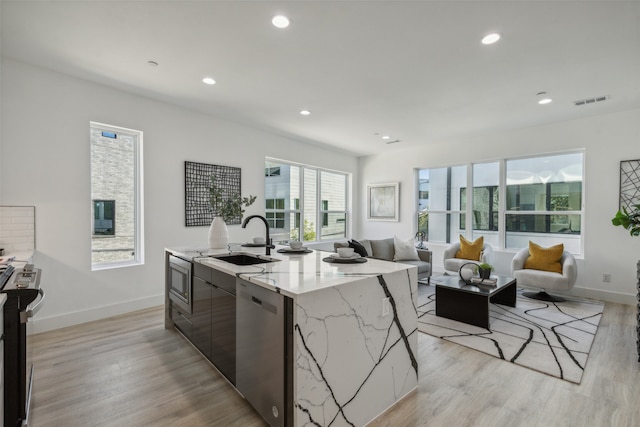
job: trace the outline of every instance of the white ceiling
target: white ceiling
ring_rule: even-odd
[[[332,145],[363,156],[418,145],[447,142],[482,133],[531,126],[640,107],[640,1],[288,1],[3,1],[1,5],[2,55],[145,96],[222,117],[307,142]],[[293,24],[285,30],[276,29],[269,21],[278,12],[289,16]],[[503,40],[492,46],[482,46],[479,39],[491,30],[503,33]],[[611,98],[604,102],[576,107],[572,101],[605,95]],[[555,101],[545,107],[536,104],[536,92],[547,91]],[[210,74],[218,84],[206,87],[200,80]],[[401,142],[389,145],[380,138],[384,133]],[[307,108],[313,113],[305,118],[298,112]],[[158,68],[147,65],[150,60],[158,62]]]

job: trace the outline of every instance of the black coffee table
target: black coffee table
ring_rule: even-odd
[[[516,307],[516,279],[504,276],[491,276],[497,279],[496,285],[468,285],[457,276],[442,276],[436,278],[432,278],[431,283],[435,284],[436,289],[436,315],[458,321],[489,329],[489,302]]]

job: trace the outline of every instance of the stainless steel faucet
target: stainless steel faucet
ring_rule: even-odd
[[[246,228],[246,226],[250,220],[254,218],[258,218],[262,220],[265,226],[266,231],[265,244],[266,252],[265,250],[265,255],[270,255],[271,249],[276,247],[272,243],[270,236],[269,228],[269,224],[266,218],[262,216],[258,215],[251,215],[244,219],[242,224],[242,228]]]

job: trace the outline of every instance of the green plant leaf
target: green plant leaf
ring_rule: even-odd
[[[638,205],[634,205],[635,209],[633,212],[629,213],[627,209],[623,205],[622,210],[618,210],[614,217],[611,221],[613,226],[621,226],[627,230],[628,230],[631,236],[636,236],[640,235],[640,204],[636,204]]]

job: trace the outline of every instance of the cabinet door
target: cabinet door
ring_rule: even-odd
[[[216,367],[224,374],[231,383],[235,385],[236,363],[236,296],[214,286],[212,293],[212,307],[211,330],[212,355],[211,360]]]
[[[198,277],[193,277],[193,288],[192,337],[192,343],[211,361],[211,308],[212,286]]]

